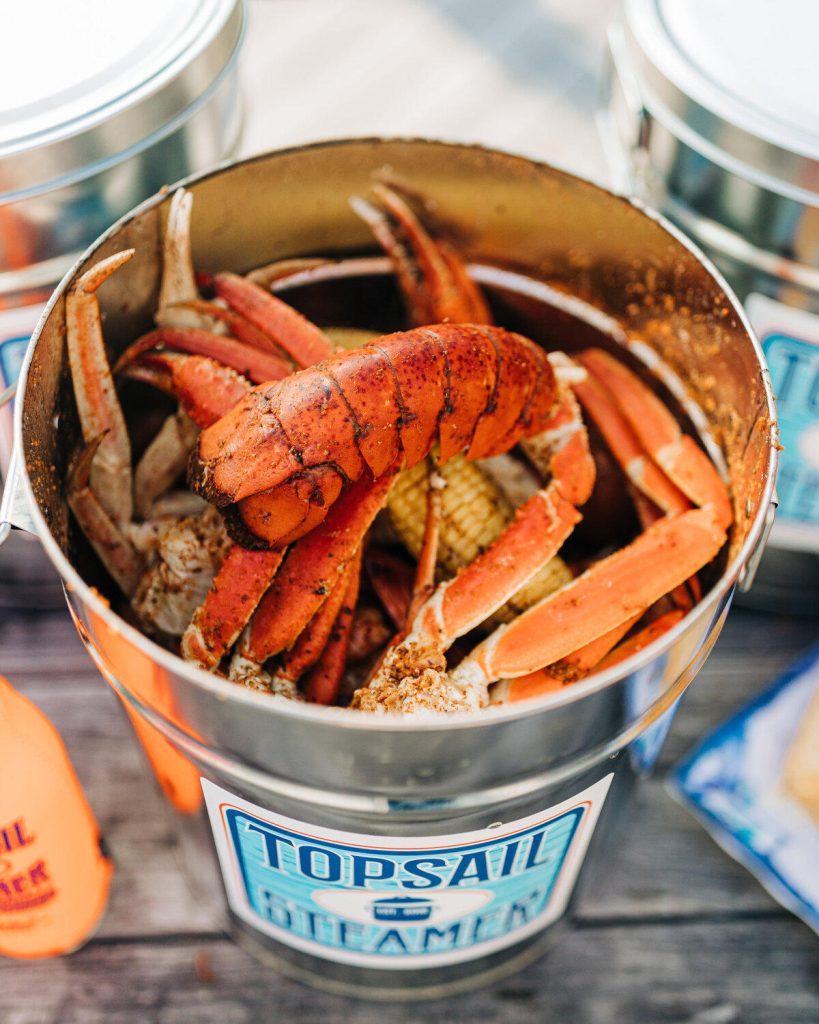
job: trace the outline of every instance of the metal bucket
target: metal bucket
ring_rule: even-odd
[[[148,722],[184,754],[169,794],[178,808],[193,814],[200,805],[199,774],[221,865],[233,932],[242,943],[294,975],[335,990],[380,998],[435,996],[494,979],[537,955],[568,911],[587,850],[601,850],[620,815],[619,800],[652,761],[676,704],[717,639],[736,584],[749,581],[771,517],[776,434],[771,391],[758,345],[731,293],[705,260],[675,229],[630,201],[548,166],[485,149],[424,141],[354,140],[309,146],[250,159],[187,182],[194,195],[193,250],[198,268],[244,270],[280,257],[319,253],[358,256],[374,251],[366,229],[350,209],[347,197],[367,191],[374,172],[387,169],[427,196],[455,232],[476,273],[490,266],[549,284],[561,347],[583,344],[592,328],[609,330],[608,343],[659,354],[703,412],[702,425],[724,455],[737,513],[730,543],[701,602],[672,632],[631,660],[548,697],[476,713],[408,720],[279,701],[186,665],[113,614],[80,556],[61,492],[66,460],[77,433],[64,348],[64,295],[78,275],[99,259],[129,245],[137,255],[100,290],[108,341],[115,354],[152,320],[159,279],[159,245],[168,199],[153,197],[110,229],[69,273],[49,303],[26,357],[16,418],[16,461],[4,518],[37,534],[64,581],[70,609],[91,656],[144,725]]]
[[[753,591],[743,600],[774,611],[819,615],[819,120],[816,101],[817,75],[814,41],[819,22],[816,6],[788,0],[777,6],[776,18],[764,0],[745,2],[740,16],[733,4],[699,0],[677,5],[670,0],[627,0],[621,21],[610,28],[608,69],[604,81],[601,124],[618,185],[661,211],[695,240],[723,272],[743,303],[770,365],[776,395],[783,450],[779,465],[779,513]]]
[[[177,0],[176,4],[120,5],[91,0],[80,15],[68,8],[49,10],[50,33],[41,32],[42,4],[21,8],[18,32],[41,38],[37,61],[32,63],[30,47],[8,48],[2,72],[14,86],[8,90],[0,132],[0,394],[15,381],[28,339],[54,286],[85,249],[115,219],[166,184],[234,154],[241,130],[241,104],[236,63],[246,18],[242,0]],[[39,607],[61,604],[60,584],[39,549],[19,538],[0,555],[0,607]],[[11,414],[0,407],[0,479],[6,474],[11,442]]]

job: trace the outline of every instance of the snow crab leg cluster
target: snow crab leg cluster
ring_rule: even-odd
[[[697,572],[720,552],[732,519],[729,496],[711,461],[650,388],[626,365],[602,350],[549,354],[526,338],[491,323],[491,310],[454,249],[433,238],[399,190],[379,182],[371,200],[352,200],[393,262],[412,328],[350,350],[336,350],[331,337],[255,280],[224,272],[198,277],[213,299],[202,299],[190,258],[191,195],[180,189],[170,203],[156,328],[127,348],[112,371],[105,350],[96,290],[134,254],[131,250],[105,259],[81,277],[67,298],[68,351],[84,443],[69,476],[68,501],[77,521],[145,627],[178,636],[182,657],[243,684],[291,699],[336,703],[351,643],[367,647],[354,625],[367,537],[399,474],[428,459],[426,523],[411,592],[390,607],[398,632],[350,703],[359,710],[402,713],[468,710],[548,692],[638,648],[677,623],[698,597]],[[450,670],[445,656],[454,641],[481,626],[550,562],[573,532],[596,482],[584,416],[594,424],[629,484],[643,533],[491,633]],[[520,447],[543,481],[486,549],[452,578],[442,579],[437,554],[442,519],[441,472],[456,457],[482,461]],[[120,374],[155,386],[179,401],[133,471],[129,437],[113,378]],[[299,262],[265,271],[265,282],[303,269]],[[190,492],[168,493],[187,463]]]

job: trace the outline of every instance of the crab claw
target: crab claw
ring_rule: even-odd
[[[127,377],[145,382],[177,398],[188,415],[202,428],[212,425],[235,406],[239,400],[247,394],[251,386],[248,381],[233,370],[212,359],[203,356],[151,351],[139,356],[123,367],[121,372]]]
[[[67,488],[67,501],[84,534],[116,583],[125,595],[130,598],[135,593],[144,569],[143,560],[101,501],[91,483],[94,462],[105,439],[105,434],[100,434],[87,445],[76,460],[69,473]]]
[[[492,323],[491,312],[480,290],[469,276],[460,258],[446,243],[432,238],[402,196],[393,188],[377,182],[372,191],[380,202],[377,206],[360,197],[352,197],[349,202],[355,213],[367,223],[379,243],[392,260],[401,291],[406,301],[411,322],[420,325],[449,321],[455,323]]]
[[[117,397],[104,343],[97,290],[110,276],[133,256],[135,250],[129,249],[102,260],[81,276],[66,296],[66,338],[73,385],[83,436],[87,446],[96,441],[95,456],[90,467],[90,483],[104,509],[116,523],[121,525],[130,522],[132,515],[131,447],[123,414]]]

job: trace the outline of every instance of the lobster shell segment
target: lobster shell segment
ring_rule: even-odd
[[[512,447],[520,438],[542,431],[557,395],[554,374],[544,352],[528,339],[498,327],[444,324],[390,335],[360,350],[341,353],[285,379],[255,387],[225,416],[202,433],[189,470],[192,488],[217,506],[229,509],[233,535],[240,544],[276,546],[307,531],[323,519],[339,491],[369,471],[376,478],[397,461],[410,468],[440,442],[442,462],[465,450],[471,459]],[[312,500],[315,471],[338,482],[328,495],[326,487]],[[275,514],[266,514],[264,502],[275,495]]]

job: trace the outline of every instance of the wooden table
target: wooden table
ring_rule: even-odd
[[[789,1024],[819,1021],[819,944],[811,932],[772,901],[749,874],[728,858],[663,790],[662,775],[703,733],[745,702],[816,638],[817,624],[734,610],[709,662],[682,705],[660,760],[658,777],[641,786],[619,854],[590,887],[578,909],[577,925],[547,958],[490,990],[420,1008],[361,1004],[306,989],[258,965],[219,932],[213,910],[190,891],[181,870],[174,828],[116,699],[94,670],[64,610],[40,614],[4,613],[0,619],[0,669],[43,708],[62,732],[117,863],[109,909],[94,940],[71,958],[36,963],[0,962],[0,1022],[6,1024],[109,1024],[276,1021],[381,1024],[409,1021],[522,1024],[635,1022]],[[254,0],[242,70],[249,99],[244,152],[334,135],[416,134],[481,141],[560,163],[590,176],[606,178],[606,168],[592,121],[605,25],[617,6],[614,0],[545,3],[532,0],[315,0]]]

